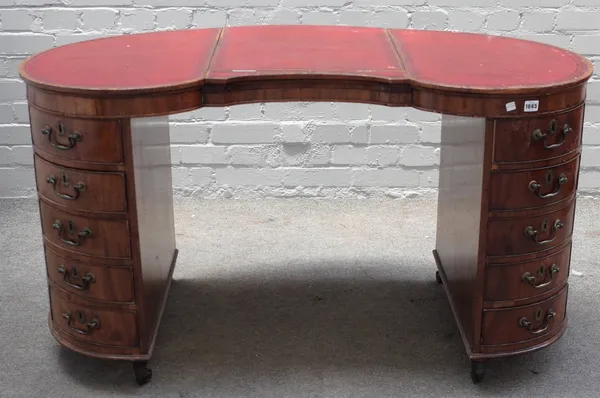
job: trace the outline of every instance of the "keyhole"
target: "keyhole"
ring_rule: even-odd
[[[553,174],[551,170],[549,170],[546,174],[546,183],[549,184],[553,181]]]
[[[542,228],[541,226],[542,231],[547,232],[548,230],[548,220],[546,219],[544,219],[542,223]]]
[[[62,122],[58,122],[57,124],[59,135],[63,136],[66,133],[65,128]]]
[[[537,275],[538,277],[542,277],[545,273],[545,269],[544,265],[541,265],[537,271]]]
[[[76,314],[78,321],[82,324],[86,323],[85,322],[85,316],[81,311],[77,311]]]
[[[540,308],[538,308],[535,314],[535,320],[540,320],[542,317],[542,309]]]
[[[557,121],[553,119],[553,121],[552,119],[549,126],[549,130],[550,134],[552,134],[556,132],[557,126]]]
[[[73,234],[75,229],[74,223],[71,221],[68,222],[69,228],[69,234]]]

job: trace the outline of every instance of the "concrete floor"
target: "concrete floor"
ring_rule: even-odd
[[[365,201],[317,201],[308,199],[247,201],[206,201],[179,198],[176,204],[177,241],[180,252],[173,283],[151,365],[154,375],[150,384],[140,387],[135,383],[130,363],[93,360],[60,347],[47,330],[48,301],[37,206],[34,200],[0,200],[0,275],[0,398],[11,397],[433,397],[599,397],[600,393],[600,290],[599,286],[600,202],[590,199],[578,199],[568,310],[570,328],[557,344],[535,353],[488,363],[484,383],[472,385],[469,365],[442,286],[435,284],[432,250],[435,242],[436,197],[401,200]]]

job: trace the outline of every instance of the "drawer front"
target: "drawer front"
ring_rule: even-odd
[[[505,309],[496,309],[484,310],[483,321],[482,342],[486,345],[495,345],[516,343],[527,340],[537,338],[551,332],[563,322],[565,316],[568,286],[565,286],[558,294],[544,301],[530,305]]]
[[[90,264],[62,257],[54,253],[50,250],[46,249],[46,260],[48,276],[59,287],[70,293],[94,300],[116,302],[134,302],[134,296],[133,275],[131,267],[119,267],[115,266],[111,267],[102,265]]]
[[[504,301],[528,299],[545,293],[560,286],[568,277],[570,263],[571,245],[569,244],[559,252],[551,256],[533,261],[514,264],[491,265],[486,268],[485,295],[485,301]]]
[[[78,339],[99,344],[104,344],[114,346],[136,346],[138,343],[135,312],[131,311],[119,311],[109,310],[93,307],[85,307],[68,301],[60,296],[50,286],[50,293],[52,321],[56,327],[68,335]]]
[[[45,113],[30,106],[30,120],[33,145],[43,151],[55,156],[66,159],[88,162],[111,163],[123,163],[123,149],[119,122],[110,120],[96,120],[67,118]]]
[[[545,214],[523,218],[496,218],[488,221],[487,242],[487,256],[504,256],[517,255],[542,251],[561,244],[571,237],[573,226],[575,202],[573,199],[567,206],[555,211]]]
[[[63,167],[47,162],[35,154],[36,181],[39,195],[52,202],[72,209],[99,212],[127,212],[125,177],[124,173],[102,172],[91,172]]]
[[[570,111],[543,117],[497,120],[495,124],[494,143],[494,163],[501,163],[524,162],[553,158],[570,152],[578,148],[581,143],[581,136],[584,105],[582,105]]]
[[[573,159],[563,164],[551,167],[514,171],[492,172],[491,177],[490,194],[490,210],[511,210],[549,205],[570,197],[575,193],[579,170],[579,155]]]
[[[72,215],[53,208],[44,203],[40,203],[40,211],[42,222],[42,231],[47,240],[60,248],[80,254],[102,258],[131,259],[129,225],[127,220],[105,220],[87,217],[81,217]]]

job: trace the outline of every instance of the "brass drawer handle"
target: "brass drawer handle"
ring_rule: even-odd
[[[536,141],[540,140],[544,140],[543,144],[545,149],[553,149],[559,147],[564,144],[566,136],[572,132],[572,128],[567,124],[564,125],[562,129],[562,138],[560,142],[554,144],[548,145],[546,143],[546,138],[550,136],[555,134],[557,130],[557,123],[554,119],[550,122],[549,129],[549,133],[542,133],[540,129],[535,129],[532,134],[532,138]]]
[[[70,273],[62,263],[58,268],[57,272],[64,275],[63,278],[65,283],[69,286],[77,290],[88,290],[91,283],[95,282],[95,278],[93,274],[87,272],[83,277],[79,275],[76,268],[73,266]],[[80,280],[81,284],[74,283],[72,280]]]
[[[535,288],[542,288],[552,284],[553,280],[553,275],[561,270],[555,265],[557,264],[553,264],[548,268],[547,272],[543,265],[539,268],[537,272],[537,276],[542,277],[549,274],[549,281],[537,284],[535,282],[536,277],[532,275],[528,272],[524,273],[521,278],[523,281],[528,283]]]
[[[51,176],[47,177],[46,181],[53,186],[54,191],[57,196],[63,199],[68,200],[74,200],[78,198],[81,192],[85,190],[87,186],[83,182],[79,182],[73,185],[71,183],[66,175],[67,174],[63,174],[60,180],[63,187],[67,188],[71,186],[74,190],[76,194],[72,195],[64,194],[57,191],[56,187],[57,179],[55,176]]]
[[[54,229],[58,231],[59,238],[66,244],[73,246],[77,246],[81,245],[83,238],[91,236],[92,232],[89,228],[85,228],[77,233],[78,240],[72,240],[66,239],[61,236],[63,226],[61,220],[55,220],[52,226]],[[74,223],[71,221],[69,221],[69,230],[68,232],[71,236],[74,232]]]
[[[563,227],[565,225],[558,219],[554,222],[553,229],[553,236],[546,240],[538,241],[538,231],[532,226],[527,226],[525,229],[525,234],[530,237],[531,237],[533,241],[537,244],[541,245],[553,242],[557,235],[557,230]],[[541,230],[546,232],[548,228],[548,220],[544,220],[542,223]]]
[[[62,314],[63,318],[67,320],[67,324],[71,330],[79,334],[88,335],[92,333],[94,329],[100,328],[100,323],[97,318],[93,318],[88,322],[86,322],[86,318],[84,314],[80,311],[76,311],[77,320],[80,324],[85,325],[86,329],[84,330],[75,327],[71,324],[73,319],[69,311]]]
[[[528,330],[533,334],[538,334],[544,332],[549,326],[550,321],[557,315],[552,309],[549,309],[544,319],[544,323],[537,329],[533,329],[533,323],[525,317],[522,317],[519,321],[519,326],[524,328]],[[541,319],[541,309],[537,309],[535,319],[537,320]]]
[[[565,174],[560,174],[558,181],[557,188],[553,192],[546,194],[540,194],[540,190],[543,185],[534,180],[529,183],[529,189],[534,192],[535,192],[537,196],[543,199],[553,197],[559,194],[561,188],[568,180]]]
[[[41,134],[48,136],[48,139],[53,147],[60,150],[68,150],[74,147],[76,143],[82,141],[82,135],[76,131],[72,133],[67,136],[69,143],[68,145],[64,145],[56,142],[52,139],[53,128],[47,125],[42,128]],[[57,124],[58,134],[62,136],[66,134],[66,131],[63,123],[59,122]]]

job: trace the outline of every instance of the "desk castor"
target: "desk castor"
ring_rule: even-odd
[[[151,380],[152,376],[152,370],[147,367],[147,361],[137,361],[133,363],[134,372],[136,380],[139,385],[143,385],[147,383]]]

